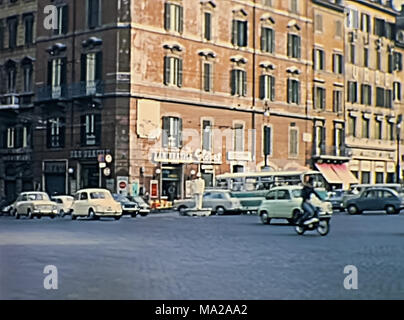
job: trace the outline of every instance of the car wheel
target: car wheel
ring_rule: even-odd
[[[50,218],[53,219],[55,218],[55,215],[50,215]]]
[[[28,208],[27,214],[29,219],[33,219],[34,217],[32,211],[29,209]]]
[[[95,213],[93,209],[90,209],[88,214],[88,218],[89,218],[93,220],[98,220],[98,218]]]
[[[60,210],[59,215],[59,216],[63,218],[65,215],[64,210]]]
[[[121,216],[116,216],[113,218],[117,221],[121,219]]]
[[[215,210],[217,215],[224,215],[225,211],[226,210],[222,207],[220,206],[215,209],[217,210]]]
[[[41,219],[43,217],[41,215],[37,215],[37,219]]]
[[[270,224],[271,219],[269,217],[268,213],[265,211],[261,213],[260,218],[262,223],[267,225]]]
[[[356,206],[354,205],[349,205],[347,209],[349,214],[353,215],[358,214],[360,214],[360,212]]]
[[[137,216],[136,212],[135,214],[131,214],[131,216],[132,218],[136,218]]]
[[[180,215],[183,216],[185,215],[185,212],[187,208],[188,207],[182,206],[178,209]]]
[[[15,216],[17,220],[20,219],[20,216],[18,212],[16,210],[15,212]]]
[[[77,216],[72,213],[71,215],[71,219],[74,220],[78,219],[77,218]]]
[[[394,214],[398,214],[399,212],[399,210],[396,210],[394,206],[390,205],[387,205],[385,209],[387,214],[391,215]]]
[[[143,217],[145,217],[149,214],[147,213],[142,213],[140,215]]]

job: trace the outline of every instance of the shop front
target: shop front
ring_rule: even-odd
[[[51,195],[66,195],[68,187],[67,184],[67,164],[68,164],[67,160],[62,160],[58,161],[43,161],[43,179],[44,191]]]

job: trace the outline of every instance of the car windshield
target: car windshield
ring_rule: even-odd
[[[35,201],[40,201],[42,200],[49,201],[49,198],[47,194],[37,193],[33,193],[31,194],[27,194],[27,196],[28,200]]]
[[[292,190],[292,194],[294,198],[300,198],[301,196],[301,190],[299,189],[295,189],[297,190]]]
[[[117,202],[127,203],[131,201],[126,197],[122,195],[118,194],[114,194],[113,196],[114,200],[119,201]]]
[[[93,199],[107,199],[108,197],[108,195],[106,193],[102,192],[91,192],[90,194],[90,198]]]

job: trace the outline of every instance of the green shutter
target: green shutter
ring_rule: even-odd
[[[183,63],[182,59],[177,59],[178,63],[178,75],[177,73],[178,78],[177,81],[178,79],[177,85],[178,87],[182,87],[183,81]]]
[[[242,71],[242,80],[243,86],[242,90],[243,96],[247,96],[247,75],[246,71]]]
[[[168,117],[163,117],[162,130],[162,146],[164,147],[168,147],[168,136],[170,124],[170,118]]]
[[[81,74],[80,78],[81,82],[86,82],[87,78],[87,55],[85,54],[81,54]]]
[[[275,101],[275,77],[271,76],[270,77],[270,97],[271,101]]]
[[[178,32],[181,33],[183,32],[183,7],[181,6],[179,6],[179,28]]]
[[[235,95],[236,93],[236,70],[231,70],[230,77],[230,83],[231,91],[231,95]]]
[[[169,30],[170,28],[170,5],[169,3],[165,3],[164,8],[165,6],[165,13],[164,26],[165,30]]]
[[[95,75],[95,80],[101,81],[102,80],[103,68],[103,54],[101,51],[96,53],[96,59],[95,68],[96,66]]]
[[[170,78],[170,58],[166,56],[165,58],[164,56],[164,84],[167,85],[169,84]]]
[[[265,75],[261,75],[259,78],[260,91],[259,94],[260,95],[260,99],[264,100],[265,98]]]

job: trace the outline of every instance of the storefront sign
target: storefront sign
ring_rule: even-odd
[[[172,163],[194,163],[198,164],[202,163],[211,164],[222,164],[222,157],[221,153],[215,154],[205,150],[198,149],[194,152],[180,151],[165,151],[161,150],[153,153],[153,162]]]
[[[111,152],[109,151],[111,150],[72,150],[70,153],[70,158],[73,159],[83,160],[88,159],[98,160],[98,157],[101,156],[105,155]]]
[[[229,151],[227,155],[228,160],[231,161],[251,161],[252,156],[251,153],[252,152],[243,152],[233,151]]]
[[[66,162],[44,162],[44,172],[48,174],[64,174],[66,171]]]
[[[12,162],[22,162],[31,161],[31,156],[29,155],[6,155],[1,157],[3,161]]]

